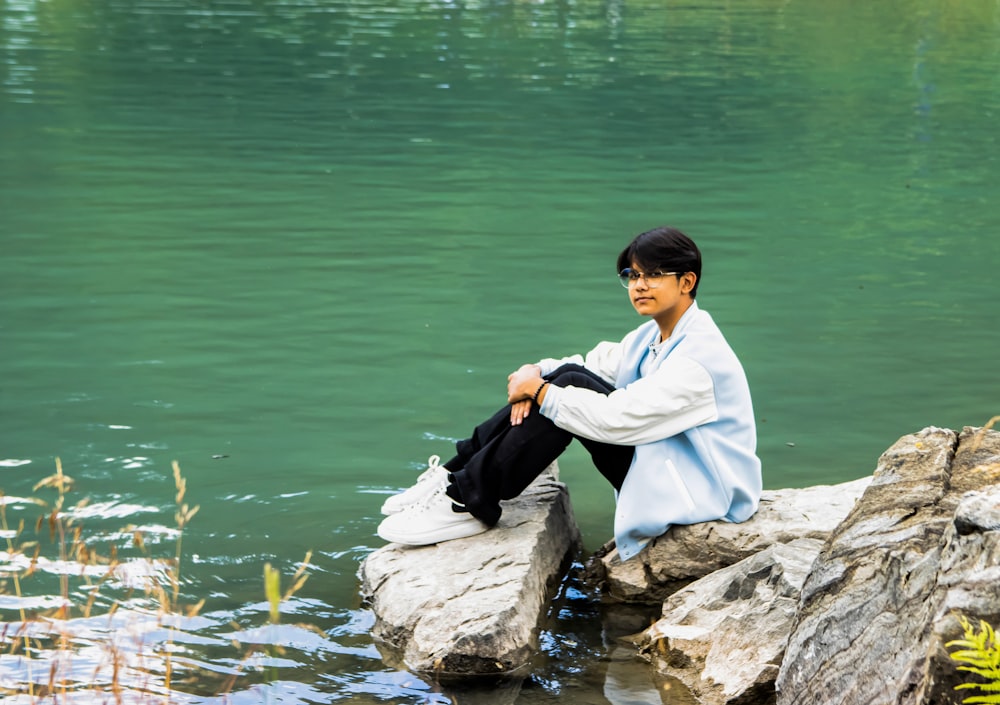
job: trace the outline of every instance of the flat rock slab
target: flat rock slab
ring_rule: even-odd
[[[432,674],[439,679],[479,676],[523,675],[538,646],[538,630],[549,600],[581,540],[565,486],[556,479],[558,470],[555,462],[516,499],[503,503],[503,515],[497,527],[477,536],[419,548],[390,544],[371,553],[359,567],[362,597],[370,605],[376,617],[373,634],[386,661],[414,672]]]
[[[850,511],[872,481],[871,476],[836,485],[764,491],[757,514],[741,524],[717,521],[674,526],[665,534],[657,538],[634,559],[622,563],[612,541],[588,562],[588,580],[600,587],[604,595],[612,601],[656,603],[695,580],[747,558],[775,544],[789,543],[800,538],[826,540]]]

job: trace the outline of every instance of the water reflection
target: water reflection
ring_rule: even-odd
[[[605,605],[581,581],[582,566],[576,564],[551,603],[548,620],[540,636],[540,651],[527,676],[520,679],[493,680],[488,678],[459,682],[426,680],[425,684],[455,704],[501,703],[527,705],[568,699],[582,705],[694,705],[695,700],[681,682],[654,674],[648,662],[639,657],[633,645],[622,639],[645,629],[660,611],[657,606]]]
[[[13,0],[7,4],[9,10],[3,14],[2,21],[3,32],[0,36],[7,38],[3,45],[3,54],[7,59],[7,68],[3,82],[4,92],[10,94],[14,102],[30,102],[34,93],[33,84],[37,66],[32,65],[30,60],[32,47],[30,42],[37,31],[36,3],[31,0]]]
[[[366,609],[337,610],[315,599],[292,597],[282,604],[282,623],[267,623],[267,601],[200,613],[195,605],[167,611],[160,588],[171,584],[170,560],[127,559],[109,569],[72,560],[31,559],[19,552],[0,552],[0,574],[21,576],[20,586],[32,590],[32,596],[2,595],[0,611],[22,616],[3,623],[0,679],[28,702],[56,686],[66,702],[86,702],[95,690],[118,693],[124,703],[138,703],[166,695],[178,703],[250,702],[255,698],[279,697],[285,703],[309,703],[350,694],[358,702],[379,701],[470,704],[539,703],[567,697],[594,705],[683,704],[680,686],[659,682],[631,648],[618,643],[617,638],[641,630],[649,623],[656,608],[604,607],[579,581],[579,564],[553,601],[536,663],[525,679],[440,683],[397,667],[369,641],[372,616]],[[56,578],[49,595],[39,595],[46,574]],[[38,617],[24,622],[25,614]]]
[[[176,702],[217,702],[229,676],[241,672],[229,701],[459,702],[467,696],[386,665],[369,637],[371,615],[357,604],[356,565],[373,546],[379,494],[399,485],[414,461],[452,443],[431,430],[463,427],[467,410],[487,407],[509,364],[540,353],[569,351],[623,328],[621,303],[606,294],[608,260],[626,235],[675,216],[703,235],[712,264],[704,295],[746,363],[760,414],[760,446],[770,487],[845,480],[865,474],[892,439],[929,423],[957,427],[991,417],[997,397],[976,361],[995,347],[997,133],[1000,6],[993,0],[848,4],[780,1],[523,0],[96,0],[8,0],[0,5],[0,350],[1,484],[10,521],[0,540],[35,540],[45,548],[0,553],[0,615],[7,629],[0,667],[41,687],[60,632],[71,634],[75,677],[109,657],[97,641],[130,635],[148,645],[149,676],[129,670],[127,700],[164,687],[165,653],[177,656]],[[614,620],[571,580],[553,606],[537,667],[512,696],[520,704],[565,697],[585,702],[657,701],[663,691],[612,639]],[[86,506],[64,507],[93,553],[118,554],[115,572],[57,550],[27,497],[56,452],[74,460]],[[163,582],[177,536],[166,468],[175,457],[189,464],[202,511],[186,534],[179,602],[204,609],[167,627],[146,587]],[[287,568],[309,548],[319,552],[308,595],[286,604],[281,628],[270,630],[260,574],[265,561]],[[606,487],[588,484],[585,459],[566,463],[579,522],[598,546],[610,527]],[[46,632],[30,679],[10,637],[33,613],[53,620],[69,602],[72,616]],[[131,670],[138,654],[130,641],[120,645]],[[18,595],[11,574],[31,570]],[[155,560],[140,555],[137,531]]]

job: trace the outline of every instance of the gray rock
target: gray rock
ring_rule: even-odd
[[[386,660],[414,672],[433,674],[437,679],[478,675],[507,676],[523,673],[537,648],[538,626],[550,597],[579,544],[579,535],[565,486],[557,481],[555,463],[519,497],[506,503],[499,526],[477,536],[414,549],[392,543],[371,553],[359,567],[362,597],[369,603],[377,619],[372,632]]]
[[[801,587],[823,543],[817,539],[805,538],[788,543],[775,544],[737,563],[698,580],[670,596],[664,603],[661,619],[634,639],[642,652],[647,654],[660,674],[678,679],[705,705],[774,702],[774,682],[794,620]]]
[[[612,543],[597,553],[588,563],[588,580],[597,584],[608,599],[626,602],[660,602],[670,594],[694,580],[736,563],[775,544],[786,543],[802,538],[825,540],[847,515],[873,478],[866,478],[831,486],[817,486],[801,489],[784,489],[764,492],[758,512],[750,520],[738,524],[720,521],[673,527],[664,535],[656,539],[634,559],[623,563]]]
[[[955,514],[955,527],[959,534],[965,535],[1000,530],[1000,504],[997,500],[997,490],[995,486],[984,491],[973,491],[966,493],[960,501]]]
[[[944,644],[960,635],[959,616],[996,623],[1000,612],[1000,532],[996,527],[1000,504],[1000,433],[966,429],[959,437],[951,430],[930,428],[902,438],[882,455],[872,483],[820,554],[802,590],[801,604],[776,684],[778,705],[882,705],[927,705],[961,700],[952,688],[964,678],[954,668]]]

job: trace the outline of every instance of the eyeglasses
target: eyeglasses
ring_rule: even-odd
[[[659,271],[645,274],[629,268],[621,270],[618,276],[620,282],[623,287],[627,288],[631,285],[637,283],[640,278],[643,278],[648,288],[656,288],[660,286],[664,278],[668,276],[678,276],[679,272],[665,272]]]

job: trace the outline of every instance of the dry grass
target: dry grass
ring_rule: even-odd
[[[67,501],[74,483],[56,458],[56,472],[35,484],[33,492],[55,490],[55,498],[49,503],[37,497],[9,498],[0,493],[0,524],[6,544],[6,555],[0,556],[0,596],[11,593],[16,599],[19,621],[0,623],[0,659],[7,661],[0,695],[18,703],[106,702],[111,703],[169,703],[180,694],[177,667],[190,668],[190,660],[176,657],[175,638],[185,622],[199,614],[205,600],[182,605],[180,591],[183,535],[186,528],[200,508],[185,503],[186,482],[176,461],[172,465],[175,488],[174,549],[172,556],[153,557],[144,531],[129,526],[118,535],[129,536],[131,557],[122,558],[114,542],[104,556],[87,539],[82,523],[73,516],[89,504],[85,499],[67,510]],[[268,564],[263,575],[272,624],[280,620],[280,604],[301,588],[307,577],[311,553],[304,558],[285,593],[280,592],[280,573]],[[251,647],[221,683],[219,692],[228,694],[247,672],[246,664],[260,648]],[[7,505],[16,503],[42,511],[30,530],[21,518],[15,527],[9,526]],[[167,636],[150,644],[146,638],[154,630]],[[55,576],[58,586],[54,591],[44,584]],[[29,585],[36,588],[32,596],[25,588]],[[236,640],[232,648],[243,649]]]

